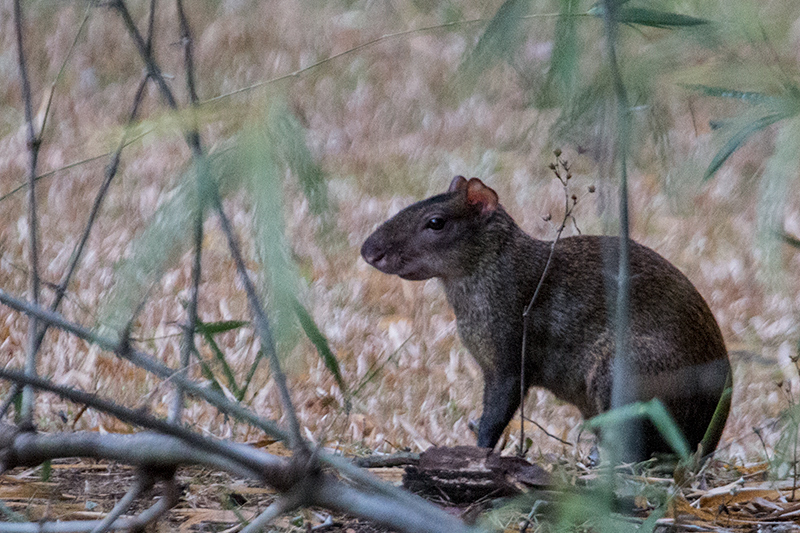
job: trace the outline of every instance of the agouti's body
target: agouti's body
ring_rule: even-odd
[[[460,337],[483,370],[484,380],[484,407],[478,433],[478,446],[493,448],[520,403],[522,315],[542,275],[552,243],[533,239],[522,231],[498,203],[496,193],[477,179],[455,178],[448,192],[409,206],[377,229],[362,246],[362,257],[381,271],[414,280],[439,277],[455,314]],[[613,328],[614,304],[616,300],[618,241],[616,237],[580,236],[561,239],[555,247],[551,266],[532,310],[526,353],[525,390],[532,385],[544,387],[561,399],[577,406],[585,418],[608,410],[611,404],[612,370],[615,348]],[[638,386],[637,399],[660,398],[677,421],[693,450],[701,441],[723,391],[730,366],[720,329],[702,297],[680,271],[652,250],[631,241],[630,254],[631,280],[630,355]],[[670,451],[652,427],[645,426],[637,459],[649,457],[652,452]]]

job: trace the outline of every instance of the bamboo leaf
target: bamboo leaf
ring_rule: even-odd
[[[618,23],[637,24],[652,27],[661,28],[689,27],[708,24],[708,20],[695,17],[645,8],[629,7],[625,7],[618,12]]]
[[[238,396],[239,390],[234,373],[228,363],[224,354],[215,341],[211,333],[210,333],[203,328],[202,322],[198,321],[198,331],[202,333],[204,339],[211,349],[215,358],[221,367],[229,388],[234,396]]]
[[[513,51],[518,48],[524,37],[523,26],[530,7],[530,0],[506,0],[500,7],[482,34],[473,50],[469,53],[459,69],[464,73],[469,73],[469,77],[473,79],[480,73],[495,63],[499,59],[507,60]]]
[[[230,320],[232,321],[223,321],[208,323],[198,322],[197,327],[198,332],[211,335],[229,331],[248,325],[249,321]]]
[[[676,453],[683,459],[689,458],[690,451],[684,435],[662,403],[657,398],[646,402],[639,402],[631,403],[596,416],[586,422],[587,426],[593,429],[619,425],[633,419],[647,418],[654,424],[664,439]]]
[[[789,234],[785,232],[780,232],[779,235],[780,239],[786,244],[795,248],[800,249],[800,239]]]
[[[219,383],[210,366],[195,349],[194,354],[198,361],[201,369],[201,372],[206,379],[210,381],[210,385],[212,389],[218,392],[222,392],[222,387],[220,383]]]
[[[757,91],[743,91],[735,90],[723,87],[710,86],[699,84],[681,84],[684,88],[696,91],[706,96],[738,100],[749,103],[758,104],[767,104],[776,102],[776,97]]]
[[[560,14],[556,24],[552,53],[547,77],[543,89],[537,93],[537,104],[541,107],[549,107],[570,100],[578,85],[580,51],[577,27],[578,22],[573,10],[575,2],[571,0],[560,0]]]
[[[710,21],[700,18],[648,8],[636,7],[623,7],[617,11],[616,22],[633,25],[636,24],[651,27],[666,29],[671,28],[688,27],[709,24]],[[604,16],[605,12],[604,6],[597,4],[589,10],[589,14],[600,18]]]
[[[341,374],[338,361],[333,353],[325,336],[319,329],[311,316],[298,300],[294,298],[293,303],[295,313],[306,335],[316,348],[326,367],[334,377],[340,389],[345,397],[348,398],[347,402],[349,405],[349,394],[348,389]]]
[[[275,148],[275,155],[278,162],[284,164],[295,173],[305,195],[309,202],[309,206],[312,213],[318,215],[324,213],[329,207],[327,188],[324,174],[320,166],[314,159],[306,141],[304,129],[295,117],[283,102],[275,103],[268,117],[267,129],[270,138]]]
[[[703,179],[706,180],[710,179],[732,154],[744,144],[750,136],[757,132],[762,130],[787,116],[785,113],[772,113],[761,117],[747,124],[732,135],[731,137],[716,154],[709,165],[706,171]]]

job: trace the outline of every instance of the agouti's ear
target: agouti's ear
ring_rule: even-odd
[[[448,192],[454,192],[459,190],[466,189],[468,182],[463,176],[459,175],[453,178],[449,187]]]
[[[487,186],[479,178],[471,178],[467,183],[465,179],[467,190],[467,201],[469,204],[479,206],[482,214],[493,212],[498,207],[498,195],[494,190]]]

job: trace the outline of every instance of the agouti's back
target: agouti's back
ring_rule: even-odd
[[[496,193],[479,180],[456,177],[448,192],[409,206],[377,229],[365,242],[361,252],[364,259],[383,272],[417,280],[439,277],[455,313],[460,337],[484,372],[484,408],[479,428],[478,445],[493,448],[520,403],[522,315],[541,278],[552,244],[534,239],[523,232],[499,204]],[[673,415],[693,450],[701,441],[723,391],[730,366],[720,330],[704,299],[680,271],[651,249],[631,241],[630,256],[631,277],[630,352],[638,399],[660,398]],[[560,398],[577,406],[586,418],[610,409],[615,342],[613,328],[617,283],[618,239],[614,237],[579,236],[561,239],[555,247],[550,268],[532,310],[526,353],[525,390],[532,385],[547,388]],[[647,458],[653,452],[669,451],[653,427],[645,426],[640,451],[633,459]]]

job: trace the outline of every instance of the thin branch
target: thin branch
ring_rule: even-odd
[[[146,66],[148,73],[158,86],[160,91],[170,108],[177,109],[177,103],[162,74],[160,69],[154,60],[148,42],[142,36],[135,24],[128,10],[124,0],[111,0],[108,4],[110,7],[118,11],[128,31],[131,36],[138,51]]]
[[[306,495],[300,493],[295,490],[285,495],[281,495],[258,516],[238,533],[257,533],[261,531],[266,531],[268,526],[274,519],[299,507],[304,503]]]
[[[117,173],[122,151],[126,145],[126,138],[124,134],[105,171],[105,178],[96,196],[81,237],[72,254],[70,263],[61,280],[55,290],[56,294],[50,306],[50,311],[56,311],[65,295],[70,281],[79,263],[96,219],[111,183]],[[128,120],[128,126],[132,125],[136,119],[140,105],[149,76],[145,75],[139,84]],[[38,349],[47,330],[49,324],[45,323],[39,329],[36,348]]]
[[[284,408],[284,413],[289,421],[289,444],[292,449],[301,450],[304,446],[296,413],[289,393],[285,375],[281,369],[274,341],[269,323],[253,284],[249,277],[237,238],[225,213],[217,190],[214,190],[212,198],[224,232],[228,241],[229,247],[245,290],[248,300],[261,341],[262,347],[268,355],[273,376],[278,388]]]
[[[184,9],[182,0],[176,0],[177,11],[178,11],[181,39],[184,49],[184,65],[186,77],[186,83],[189,94],[190,101],[192,106],[196,106],[199,101],[196,90],[196,86],[194,73],[193,46],[193,39],[191,29]]]
[[[0,465],[4,470],[18,466],[35,466],[47,461],[77,457],[118,462],[142,468],[154,475],[167,473],[181,465],[196,465],[225,471],[235,476],[264,481],[263,469],[286,469],[288,463],[284,460],[241,444],[225,442],[226,447],[239,449],[242,455],[247,456],[250,462],[259,465],[257,469],[247,467],[225,455],[205,450],[172,436],[151,432],[142,432],[131,434],[100,434],[96,432],[83,432],[52,434],[39,434],[31,432],[22,432],[15,426],[0,423],[0,448],[5,454]]]
[[[104,533],[109,530],[114,521],[121,517],[132,505],[137,498],[152,487],[154,483],[153,477],[143,472],[139,472],[134,482],[131,486],[128,491],[117,503],[114,507],[90,533]]]
[[[39,133],[40,137],[44,132],[54,96],[56,86],[62,77],[69,59],[77,45],[80,36],[89,19],[91,12],[94,7],[93,2],[88,2],[86,8],[84,16],[80,26],[55,78],[52,83],[47,98],[47,103],[41,120],[41,124],[39,128]]]
[[[197,206],[193,229],[194,251],[191,279],[190,297],[187,308],[187,322],[183,328],[183,335],[181,345],[181,369],[184,373],[190,364],[192,353],[196,351],[195,342],[195,335],[198,317],[198,299],[201,276],[203,241],[203,225],[205,217],[205,202],[202,192],[201,176],[198,171],[196,178]],[[198,99],[195,88],[191,30],[181,0],[177,1],[181,39],[184,45],[184,66],[186,73],[186,82],[189,93],[192,110],[196,109]],[[170,420],[177,422],[180,418],[183,405],[183,389],[177,386],[170,411]],[[192,112],[192,129],[197,131],[196,113]],[[206,167],[201,170],[206,171]]]
[[[33,120],[31,91],[24,51],[23,36],[23,26],[20,0],[13,1],[16,40],[27,131],[27,144],[29,156],[28,181],[28,230],[29,288],[32,302],[37,305],[39,301],[38,238],[38,220],[36,208],[35,180],[38,156],[41,140],[39,133],[35,131]],[[31,317],[29,321],[27,353],[25,365],[25,372],[29,375],[36,375],[36,353],[38,349],[36,341],[38,325],[36,319]],[[33,427],[34,396],[32,388],[23,388],[20,424],[26,427]]]
[[[560,438],[557,436],[549,432],[540,424],[536,421],[528,417],[525,417],[525,420],[533,424],[549,437],[565,445],[572,446],[576,446],[573,443]]]
[[[6,414],[10,408],[14,403],[17,397],[21,390],[21,387],[17,383],[13,383],[11,388],[6,399],[0,408],[0,419],[4,418]]]
[[[36,177],[35,181],[50,177],[60,172],[74,168],[78,166],[102,159],[113,155],[115,151],[110,151],[105,153],[74,162],[58,168],[40,174]],[[10,197],[28,187],[28,182],[26,181],[0,197],[0,203],[6,200]],[[148,130],[137,135],[124,143],[123,148],[128,146],[139,140],[154,130]]]
[[[288,420],[290,437],[289,442],[290,447],[299,451],[307,451],[303,442],[297,417],[280,363],[268,319],[253,284],[248,275],[237,238],[225,213],[217,187],[208,174],[207,162],[197,129],[185,132],[185,137],[194,157],[203,192],[208,194],[217,212],[246,293],[263,349],[268,355],[273,376],[279,391],[285,414]],[[170,108],[177,109],[177,103],[158,66],[145,44],[128,11],[124,0],[112,0],[110,5],[119,12],[149,72]]]
[[[95,409],[112,415],[122,421],[177,438],[201,450],[217,454],[239,463],[240,467],[255,472],[261,472],[258,478],[275,487],[286,487],[286,462],[263,452],[255,456],[248,447],[199,435],[183,427],[98,397],[97,395],[58,385],[39,377],[27,376],[20,372],[7,369],[0,369],[0,378],[16,381],[60,396],[73,402],[87,405]],[[153,458],[153,450],[133,449],[125,461],[132,462],[134,457],[142,465],[158,464]],[[32,459],[20,457],[20,453],[31,453],[21,445],[17,453],[2,460],[9,462],[16,459],[26,464]],[[175,464],[181,462],[180,458],[176,458]],[[3,464],[5,468],[16,465]],[[103,447],[100,441],[98,448]]]
[[[151,0],[150,5],[148,23],[148,30],[146,42],[146,46],[148,53],[148,55],[152,54],[154,36],[155,34],[155,23],[156,21],[155,16],[156,6],[157,0]]]
[[[133,519],[133,523],[130,529],[132,531],[143,531],[146,526],[153,523],[180,502],[181,490],[173,475],[163,482],[163,492],[162,496],[156,503]]]

